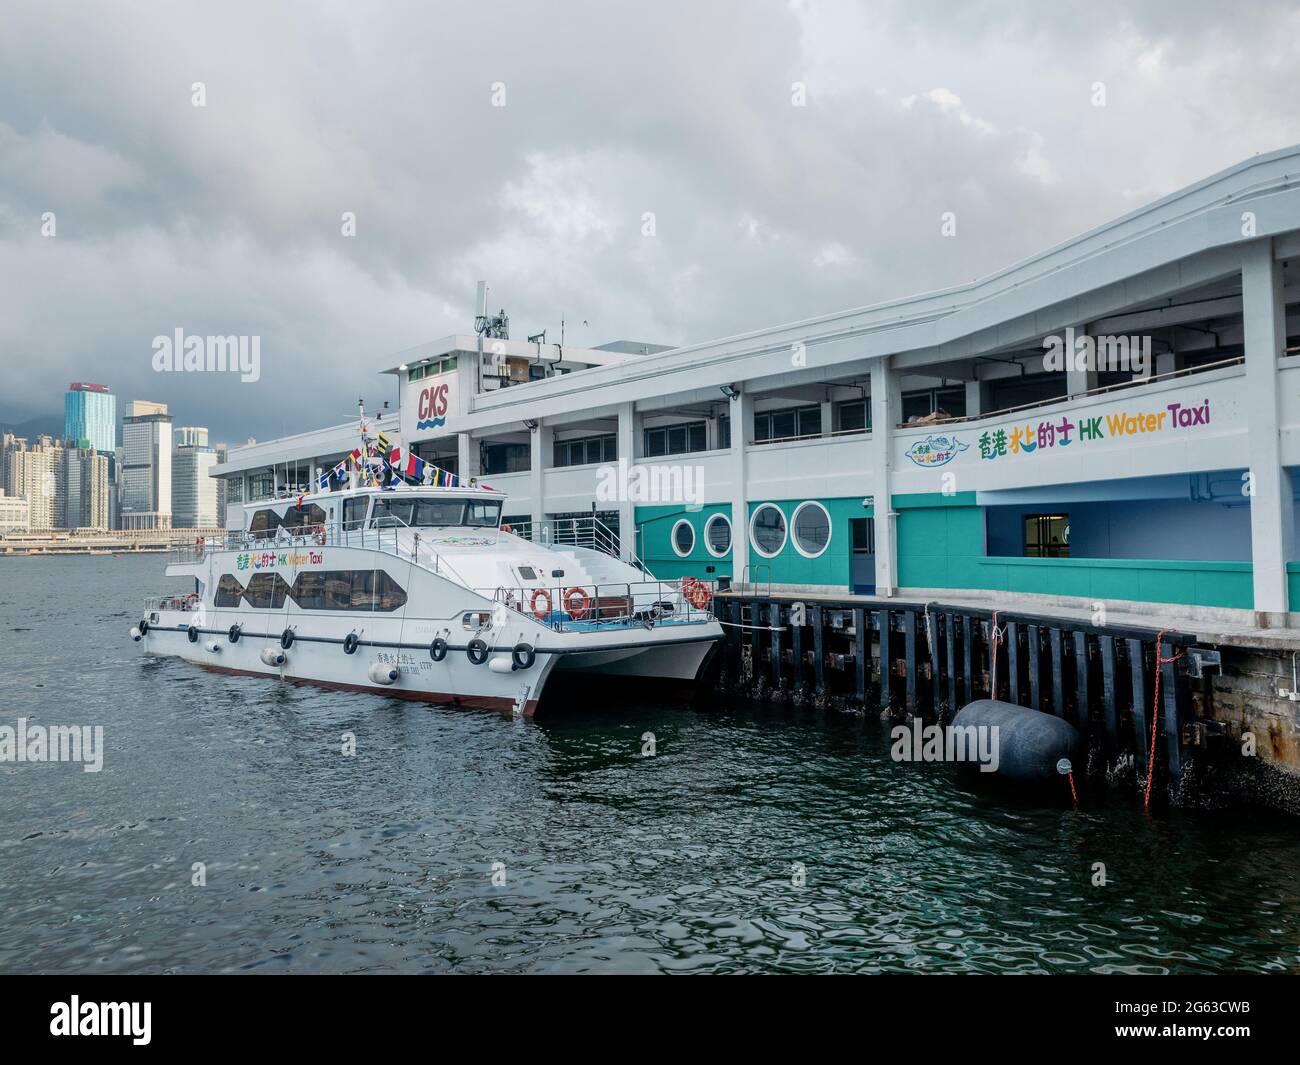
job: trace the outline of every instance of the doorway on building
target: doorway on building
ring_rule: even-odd
[[[876,590],[875,575],[875,554],[874,517],[850,518],[850,583],[854,594],[874,595]]]

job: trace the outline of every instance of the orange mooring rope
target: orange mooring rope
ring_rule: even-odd
[[[1078,797],[1073,778],[1072,769],[1067,775],[1072,795],[1073,802],[1076,810],[1078,806]]]
[[[1165,635],[1169,632],[1176,632],[1180,630],[1161,630],[1157,636],[1154,693],[1151,721],[1151,732],[1147,772],[1144,797],[1144,808],[1149,808],[1156,748],[1157,725],[1160,695],[1162,665],[1174,663],[1183,656],[1184,652],[1180,652],[1168,658],[1161,658],[1161,646]]]

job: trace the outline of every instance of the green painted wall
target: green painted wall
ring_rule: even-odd
[[[659,579],[666,580],[689,576],[701,579],[709,579],[732,575],[732,551],[719,558],[715,557],[705,548],[704,525],[713,514],[720,513],[730,517],[730,502],[703,505],[695,511],[675,504],[635,508],[635,520],[638,531],[638,551],[651,572]],[[676,554],[671,542],[671,532],[678,519],[689,520],[695,532],[694,549],[686,559]],[[715,567],[713,572],[707,571],[710,566]]]
[[[1286,567],[1287,577],[1288,602],[1290,611],[1300,611],[1300,562],[1288,562]]]
[[[896,496],[899,580],[900,587],[971,589],[1249,609],[1253,607],[1253,576],[1250,562],[1087,558],[1051,559],[985,556],[984,510],[974,504],[973,492],[953,495]],[[1289,573],[1291,602],[1300,602],[1300,567],[1293,578]]]
[[[703,530],[708,518],[716,512],[730,516],[730,503],[715,503],[691,511],[679,505],[637,507],[635,516],[643,560],[658,578],[733,576],[732,552],[717,560],[704,547]],[[824,552],[816,558],[806,558],[795,549],[788,533],[795,509],[805,500],[758,500],[749,502],[749,516],[764,502],[772,502],[780,508],[786,520],[787,536],[783,549],[773,558],[763,558],[750,546],[751,576],[771,583],[824,585],[843,590],[848,588],[851,570],[850,518],[872,517],[872,508],[863,506],[861,496],[819,500],[831,517],[831,538]],[[679,518],[689,519],[696,533],[695,548],[688,558],[678,557],[671,544],[671,531]],[[744,530],[733,529],[733,538],[749,535],[747,526]],[[705,572],[708,565],[715,566],[715,573]],[[759,565],[768,568],[758,572]]]

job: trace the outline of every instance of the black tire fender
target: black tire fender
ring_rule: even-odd
[[[535,649],[529,644],[524,641],[516,644],[512,651],[512,664],[516,670],[527,670],[534,665],[536,657]]]
[[[353,655],[359,646],[360,641],[357,634],[354,632],[348,634],[343,641],[343,650],[346,655]]]
[[[295,635],[292,629],[286,627],[280,638],[280,645],[282,649],[287,651],[291,648],[295,638]]]
[[[231,644],[237,643],[241,634],[241,627],[237,624],[232,624],[228,631],[228,639]]]
[[[480,638],[476,637],[469,642],[466,648],[467,657],[472,664],[480,665],[487,661],[489,654],[488,646],[485,641]]]
[[[435,662],[442,662],[446,656],[448,648],[447,641],[442,637],[436,637],[431,643],[429,649],[430,658]]]
[[[199,638],[199,631],[197,627],[191,624],[187,629],[187,638],[190,643],[197,643]]]

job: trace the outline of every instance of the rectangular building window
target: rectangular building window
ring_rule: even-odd
[[[558,467],[617,461],[617,440],[615,434],[599,435],[568,440],[556,440],[554,446],[554,466]]]
[[[1025,517],[1024,552],[1025,557],[1057,558],[1069,558],[1069,514],[1050,514],[1048,515],[1029,515]]]
[[[869,401],[865,399],[861,399],[835,403],[834,410],[835,432],[852,432],[869,430],[871,426]]]
[[[648,457],[681,454],[706,450],[706,424],[702,421],[646,428],[643,433],[644,455]]]
[[[760,412],[755,414],[755,429],[754,438],[756,442],[771,441],[820,436],[822,430],[820,405],[809,406]]]

